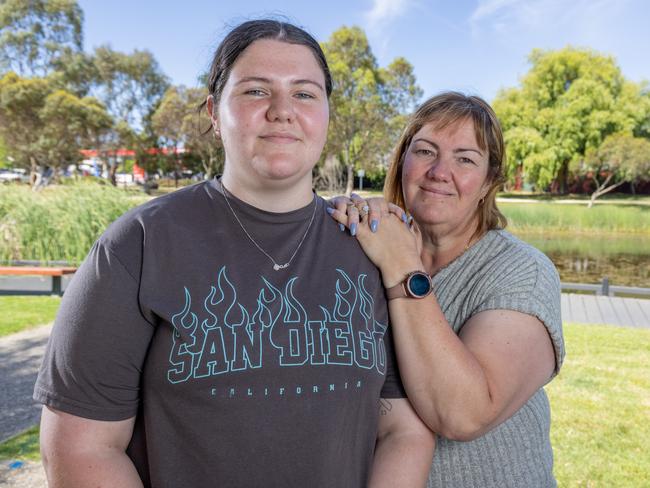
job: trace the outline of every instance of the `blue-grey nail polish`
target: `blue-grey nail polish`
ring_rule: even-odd
[[[357,225],[356,223],[352,223],[350,227],[350,234],[355,237],[357,229]]]
[[[404,223],[408,223],[408,218],[406,214],[407,213],[403,213],[402,215],[402,219]]]
[[[339,223],[338,226],[339,224],[339,228],[341,232],[344,232],[345,230],[345,226],[343,224]]]
[[[334,213],[335,209],[331,207],[326,207],[326,210],[329,215],[332,215]]]
[[[373,219],[370,224],[371,232],[376,233],[378,226],[379,222],[377,220]]]

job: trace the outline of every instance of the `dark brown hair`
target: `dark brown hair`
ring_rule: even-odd
[[[225,85],[236,61],[243,51],[255,41],[265,39],[272,39],[292,44],[303,45],[310,49],[322,70],[325,80],[326,95],[330,96],[332,89],[332,83],[330,71],[324,54],[318,42],[306,31],[290,23],[269,19],[247,21],[237,26],[229,32],[219,45],[214,55],[208,75],[208,91],[214,98],[215,107],[219,102]]]

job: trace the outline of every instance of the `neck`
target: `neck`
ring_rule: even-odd
[[[287,181],[267,181],[262,184],[250,181],[237,175],[226,167],[220,181],[228,192],[243,201],[259,209],[279,213],[292,211],[307,206],[314,198],[312,187],[311,172],[304,177]]]
[[[445,231],[440,229],[435,226],[420,226],[420,231],[422,235],[422,246],[421,257],[424,265],[428,272],[432,275],[436,274],[440,269],[446,266],[465,252],[480,236],[475,237],[478,221],[473,221],[468,225],[458,229]]]

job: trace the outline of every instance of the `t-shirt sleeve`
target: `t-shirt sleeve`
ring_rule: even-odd
[[[120,259],[100,240],[93,247],[71,281],[65,293],[52,330],[35,387],[33,399],[56,409],[82,417],[97,420],[121,420],[137,415],[142,367],[153,332],[153,325],[143,316],[138,299],[138,277],[128,270]]]
[[[384,343],[386,355],[386,360],[387,364],[384,384],[380,394],[381,398],[406,398],[406,393],[403,386],[400,375],[397,361],[393,343],[392,329],[389,325],[384,335]]]
[[[475,314],[485,310],[493,310],[497,309],[512,310],[535,316],[544,324],[550,336],[554,350],[556,366],[553,377],[560,371],[565,355],[565,347],[562,328],[561,309],[561,290],[559,276],[553,264],[544,256],[539,256],[526,266],[526,271],[512,272],[507,279],[494,286],[493,290],[487,297],[472,313]],[[523,274],[533,273],[532,280]],[[525,281],[526,285],[522,285]]]

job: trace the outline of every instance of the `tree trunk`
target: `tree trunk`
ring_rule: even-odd
[[[561,165],[560,169],[558,173],[559,193],[563,195],[567,193],[568,189],[568,169],[569,161],[563,161]]]
[[[353,190],[354,176],[354,169],[353,165],[347,164],[349,165],[346,165],[347,170],[347,174],[346,189],[345,194],[349,196]]]
[[[611,175],[610,175],[592,194],[589,201],[588,208],[592,208],[594,203],[597,198],[617,188],[622,185],[624,181],[619,182],[608,187],[605,185],[611,180]]]
[[[109,179],[111,183],[113,186],[117,186],[116,178],[116,174],[118,166],[117,162],[110,166],[109,171]]]
[[[30,185],[34,188],[36,184],[40,181],[40,176],[41,176],[38,165],[35,158],[34,157],[30,157]]]

